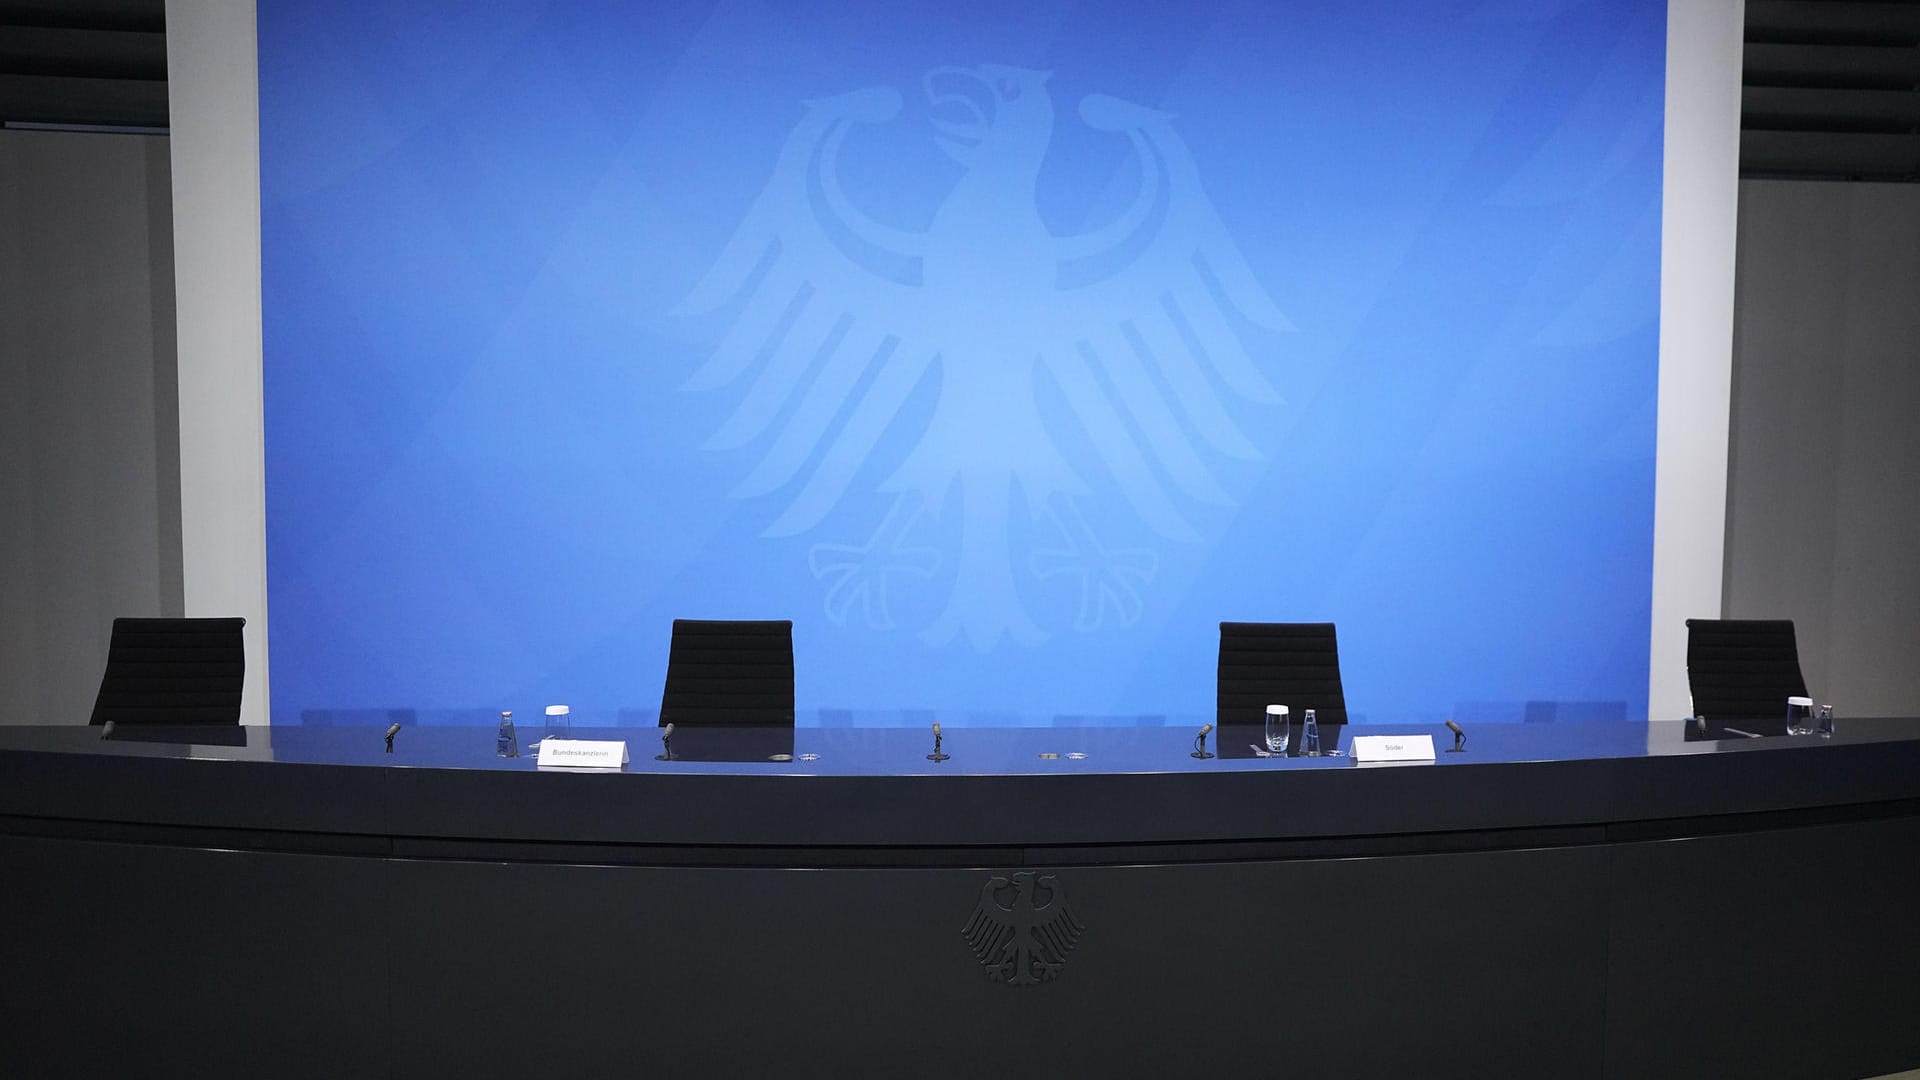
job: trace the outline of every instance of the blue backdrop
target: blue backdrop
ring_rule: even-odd
[[[793,618],[801,724],[876,722],[890,709],[1130,718],[1211,712],[1219,620],[1338,621],[1348,700],[1365,719],[1643,717],[1647,683],[1655,426],[1665,7],[1662,2],[986,2],[939,5],[810,0],[490,3],[259,0],[269,602],[274,722],[403,705],[443,719],[564,700],[589,721],[657,709],[671,618]]]

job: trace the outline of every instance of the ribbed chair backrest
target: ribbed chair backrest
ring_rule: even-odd
[[[673,624],[669,663],[661,706],[660,723],[681,725],[792,726],[795,720],[792,621],[720,621],[676,619]]]
[[[1335,625],[1331,623],[1265,623],[1221,622],[1217,683],[1217,723],[1260,724],[1267,704],[1289,705],[1292,723],[1300,724],[1306,708],[1314,708],[1320,724],[1345,724],[1348,718],[1339,666]]]
[[[245,669],[244,618],[115,618],[106,662],[90,723],[170,725],[239,724]]]
[[[1687,668],[1695,715],[1716,719],[1784,719],[1787,697],[1808,695],[1799,663],[1794,625],[1791,620],[1688,619]]]

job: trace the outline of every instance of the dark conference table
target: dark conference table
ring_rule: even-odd
[[[1216,730],[1205,761],[1189,756],[1196,727],[948,727],[939,764],[926,727],[677,732],[675,761],[660,761],[657,729],[576,729],[575,737],[627,739],[632,761],[622,772],[558,771],[495,756],[492,728],[404,727],[385,754],[381,726],[101,731],[84,727],[0,727],[1,980],[11,1031],[0,1047],[3,1075],[972,1075],[1006,1067],[1083,1075],[1866,1076],[1920,1065],[1920,720],[1841,719],[1836,735],[1747,738],[1678,722],[1475,726],[1464,751],[1414,765],[1252,756],[1258,728]],[[1347,748],[1354,734],[1450,734],[1435,726],[1329,727],[1326,744]]]

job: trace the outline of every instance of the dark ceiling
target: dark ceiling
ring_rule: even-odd
[[[1745,176],[1920,182],[1920,4],[1908,0],[1747,0],[1740,172]],[[168,127],[164,0],[0,0],[0,123],[161,128]]]
[[[1743,81],[1741,161],[1742,176],[1920,181],[1920,3],[1864,0],[1747,0]]]
[[[164,0],[0,0],[0,122],[162,128],[168,126],[167,73]]]

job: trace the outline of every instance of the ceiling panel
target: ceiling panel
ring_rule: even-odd
[[[155,128],[168,127],[164,0],[0,0],[0,123]]]
[[[1747,0],[1746,13],[1741,156],[1742,176],[1920,182],[1920,3],[1867,0]]]
[[[1920,3],[1890,0],[1748,0],[1746,6],[1741,175],[1839,179],[1920,181]],[[165,0],[0,0],[0,122],[126,126],[167,127]]]

